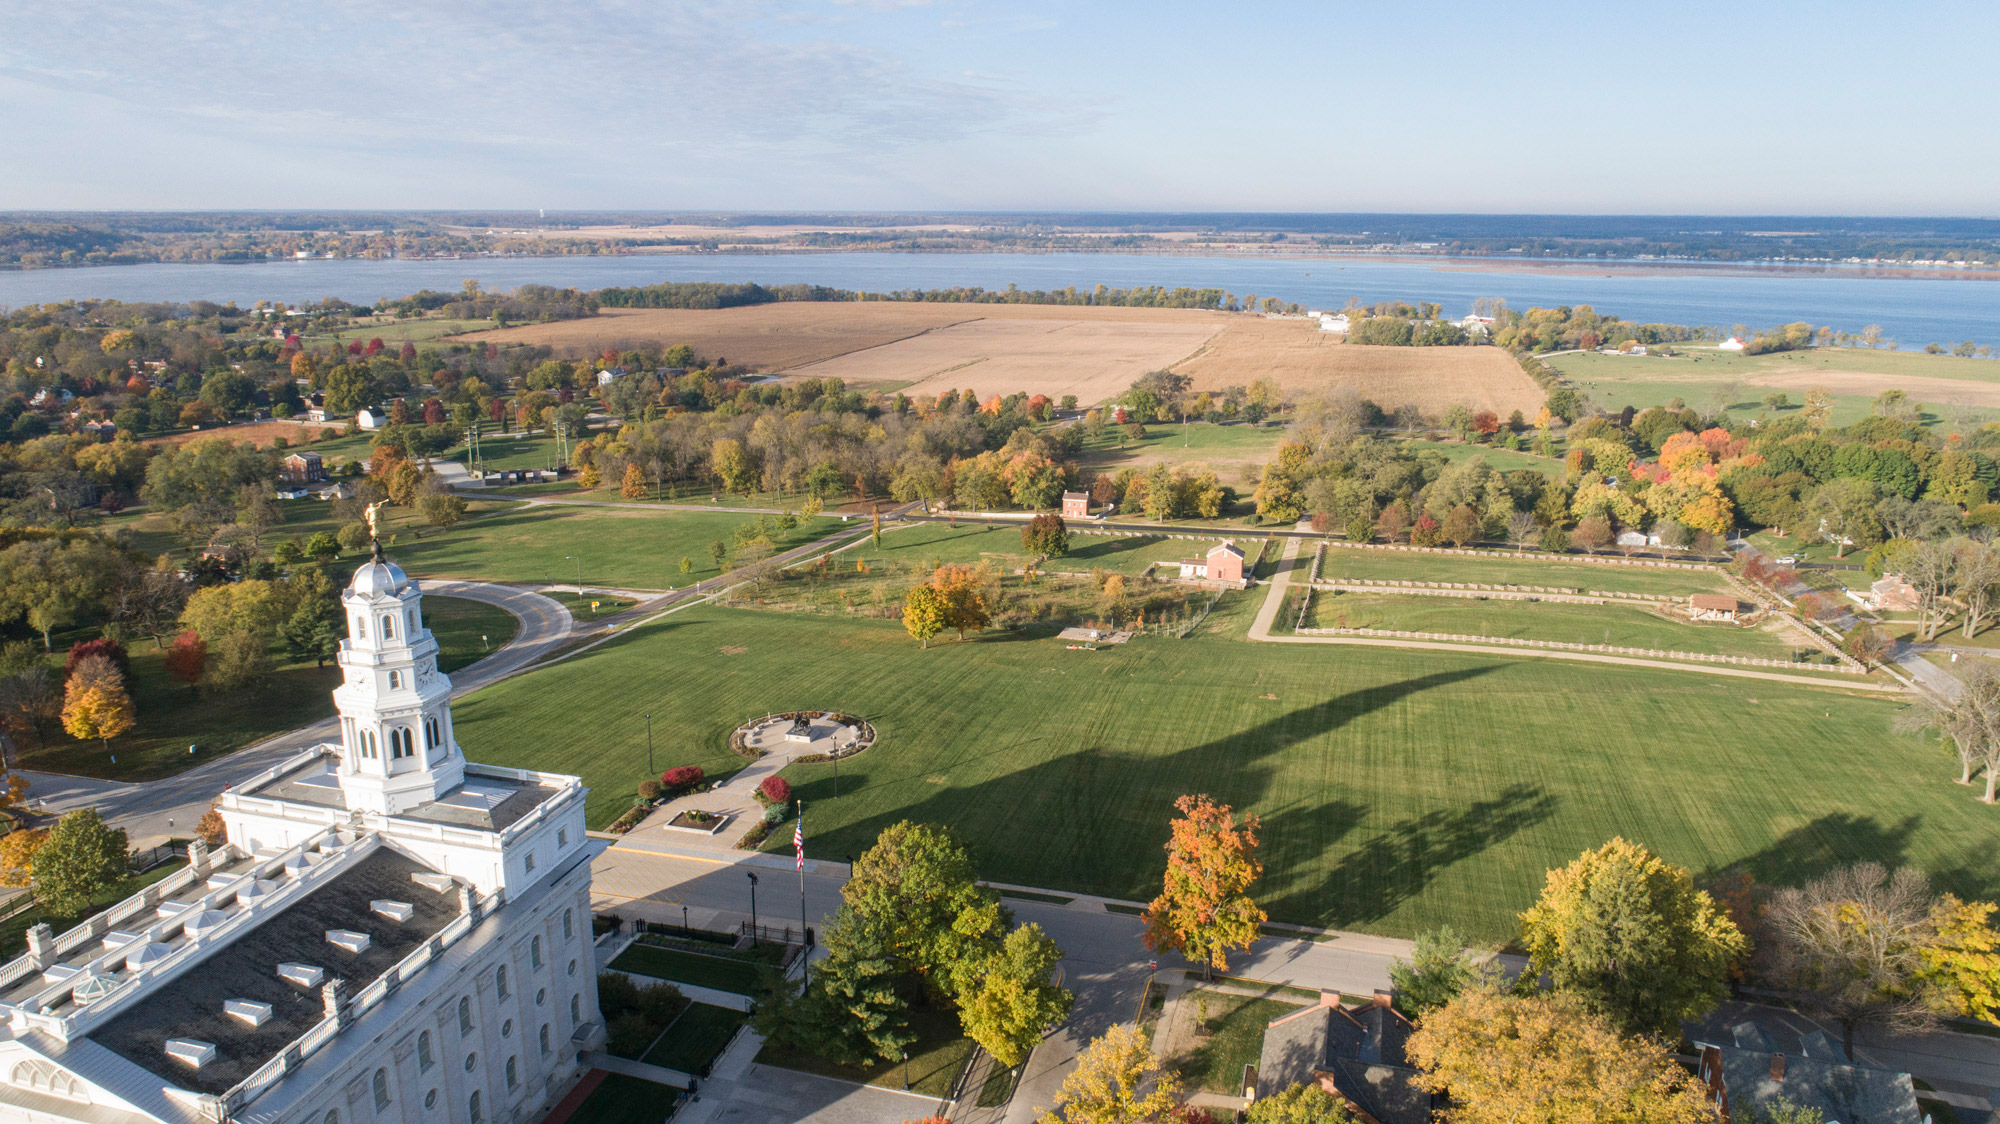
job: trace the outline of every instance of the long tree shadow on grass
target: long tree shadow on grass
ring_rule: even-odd
[[[986,878],[1025,885],[1045,885],[1134,899],[1151,897],[1165,866],[1165,850],[1148,848],[1141,856],[1124,855],[1133,821],[1158,825],[1158,841],[1164,844],[1175,797],[1202,791],[1243,811],[1268,803],[1275,756],[1423,692],[1464,682],[1505,666],[1485,664],[1363,688],[1290,710],[1247,729],[1169,753],[1135,756],[1091,744],[971,786],[951,787],[831,831],[825,841],[831,853],[859,854],[886,828],[901,820],[947,824],[962,823],[972,810],[1010,809],[1024,825],[1041,821],[1056,807],[1059,829],[1032,840],[970,840]],[[1468,855],[1547,816],[1554,798],[1511,790],[1498,801],[1486,801],[1460,813],[1410,823],[1402,851],[1406,872],[1420,859],[1426,872]],[[1366,806],[1338,800],[1304,812],[1274,820],[1264,834],[1272,851],[1292,850],[1292,837],[1316,838],[1321,851],[1365,816]],[[842,773],[841,790],[852,794],[871,784],[922,784],[927,778],[860,761]],[[809,766],[791,771],[795,793],[810,806],[833,795],[831,767]],[[1317,916],[1331,907],[1302,891],[1289,897],[1286,918]],[[1384,913],[1408,895],[1377,891],[1368,907]]]
[[[1559,808],[1560,799],[1535,785],[1519,784],[1458,810],[1437,809],[1405,818],[1372,836],[1340,860],[1330,875],[1309,889],[1293,890],[1269,901],[1267,908],[1274,915],[1313,917],[1334,928],[1380,921],[1421,891],[1442,871],[1552,817]],[[1266,822],[1266,835],[1284,837],[1300,829],[1288,822],[1296,818],[1318,818],[1323,812],[1313,809],[1280,813]]]
[[[1704,885],[1731,874],[1748,873],[1760,884],[1776,886],[1800,886],[1839,867],[1866,861],[1878,862],[1891,868],[1907,864],[1907,844],[1921,825],[1922,817],[1912,814],[1886,827],[1872,816],[1843,813],[1830,813],[1788,832],[1764,848],[1726,864],[1705,869],[1698,878]],[[1970,875],[1970,871],[1950,872],[1950,882]],[[1991,885],[1992,875],[1979,875],[1976,881]]]

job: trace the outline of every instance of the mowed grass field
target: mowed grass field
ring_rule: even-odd
[[[1319,331],[1316,321],[1240,317],[1193,357],[1173,369],[1192,378],[1196,390],[1212,390],[1271,377],[1285,390],[1311,393],[1349,389],[1387,409],[1409,402],[1435,417],[1454,404],[1495,411],[1503,419],[1516,408],[1532,419],[1546,396],[1508,353],[1496,347],[1378,347],[1343,343],[1339,335]]]
[[[1566,375],[1600,407],[1614,412],[1628,405],[1641,409],[1680,398],[1689,406],[1702,410],[1718,384],[1735,381],[1740,387],[1727,412],[1744,419],[1768,412],[1761,400],[1771,393],[1786,393],[1792,411],[1802,405],[1808,387],[1823,386],[1835,395],[1832,424],[1844,426],[1870,414],[1874,397],[1886,389],[1901,389],[1926,406],[1927,424],[1957,431],[1960,413],[1981,422],[2000,415],[2000,362],[1906,351],[1830,348],[1750,356],[1683,345],[1682,357],[1632,357],[1593,353],[1552,356],[1544,362]]]
[[[1528,639],[1587,645],[1601,644],[1692,653],[1782,659],[1813,648],[1792,633],[1717,623],[1693,624],[1674,620],[1637,606],[1610,604],[1598,605],[1405,595],[1321,591],[1315,594],[1309,620],[1310,627],[1363,628]]]
[[[392,552],[398,563],[413,575],[505,582],[572,583],[580,579],[586,585],[663,591],[715,576],[720,572],[709,550],[718,540],[734,548],[733,535],[738,526],[757,520],[756,515],[547,505],[511,511],[419,539],[399,538]],[[804,521],[775,544],[779,551],[808,542],[838,528],[839,520],[822,517]],[[692,570],[682,573],[679,561],[689,558]]]
[[[1158,890],[1173,799],[1197,791],[1262,817],[1265,876],[1255,894],[1277,920],[1406,935],[1450,921],[1489,941],[1508,938],[1548,869],[1622,834],[1703,875],[1740,867],[1766,882],[1797,884],[1835,863],[1870,859],[1918,865],[1955,893],[1989,899],[2000,893],[2000,815],[1958,784],[1947,752],[1890,731],[1895,702],[1841,691],[1677,672],[1431,651],[1247,643],[1239,639],[1260,599],[1228,596],[1194,639],[1149,639],[1097,652],[1069,651],[1045,629],[918,647],[896,623],[706,607],[676,613],[577,658],[478,692],[457,706],[458,731],[474,759],[582,774],[590,787],[589,822],[600,827],[626,808],[646,766],[645,712],[652,711],[658,765],[696,764],[718,777],[744,764],[726,749],[727,732],[750,715],[795,708],[837,708],[869,717],[882,740],[842,766],[837,800],[829,766],[793,766],[785,772],[809,808],[808,853],[855,855],[903,818],[953,825],[971,845],[985,878],[1145,901]]]
[[[1245,497],[1254,487],[1250,473],[1272,459],[1288,431],[1286,427],[1196,422],[1146,425],[1146,436],[1136,440],[1125,437],[1120,426],[1108,425],[1101,437],[1086,438],[1078,464],[1112,474],[1127,468],[1144,471],[1157,464],[1207,466],[1215,471],[1219,479]]]
[[[1552,587],[1681,597],[1700,592],[1725,592],[1729,588],[1721,573],[1690,568],[1652,567],[1566,561],[1538,552],[1466,555],[1334,546],[1327,547],[1320,569],[1320,579],[1383,580]],[[1294,580],[1302,580],[1310,565],[1310,546],[1302,556]]]

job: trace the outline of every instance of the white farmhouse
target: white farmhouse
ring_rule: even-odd
[[[388,424],[388,417],[384,411],[374,408],[364,408],[356,412],[356,426],[363,430],[374,430]]]
[[[1728,339],[1717,345],[1717,350],[1739,352],[1744,350],[1745,342],[1740,337],[1732,335]]]
[[[43,925],[30,932],[28,953],[0,968],[0,1122],[114,1124],[510,1124],[541,1119],[586,1070],[578,1055],[601,1044],[589,910],[590,866],[580,778],[468,764],[453,736],[449,679],[436,668],[438,644],[425,625],[419,588],[377,548],[342,595],[348,633],[338,656],[340,743],[319,745],[224,793],[221,809],[229,842],[211,853],[197,844],[187,868],[59,937]]]

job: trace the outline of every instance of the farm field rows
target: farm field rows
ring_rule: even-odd
[[[1611,604],[1597,605],[1405,595],[1316,591],[1308,624],[1313,627],[1365,628],[1540,640],[1585,645],[1604,644],[1705,654],[1784,659],[1810,646],[1790,634],[1719,623],[1691,624],[1672,620],[1641,607]]]
[[[1327,548],[1320,570],[1321,579],[1383,580],[1558,587],[1679,597],[1702,592],[1726,592],[1729,587],[1720,573],[1704,570],[1561,561],[1544,553],[1434,554],[1411,550],[1366,549],[1334,545]],[[1309,546],[1302,554],[1297,580],[1302,580],[1310,565]]]
[[[460,738],[480,761],[581,773],[590,787],[589,822],[601,826],[625,809],[645,767],[645,712],[652,711],[660,766],[688,763],[725,777],[744,763],[725,748],[728,732],[748,715],[801,707],[844,709],[870,718],[882,741],[843,766],[836,800],[829,766],[794,765],[784,773],[815,811],[815,846],[828,854],[860,853],[884,827],[906,818],[952,825],[972,843],[982,875],[997,881],[1145,901],[1157,890],[1172,799],[1197,790],[1263,818],[1266,874],[1257,894],[1275,920],[1406,935],[1449,920],[1484,940],[1506,939],[1550,868],[1621,833],[1702,874],[1741,867],[1765,883],[1796,884],[1834,863],[1870,859],[1917,864],[1961,896],[1999,893],[2000,816],[1958,785],[1948,753],[1890,731],[1893,701],[1834,690],[1649,669],[1445,652],[1239,642],[1259,599],[1227,596],[1193,639],[1148,638],[1101,652],[1069,652],[1046,625],[919,649],[898,623],[708,607],[673,614],[579,657],[473,694],[456,711]],[[577,698],[619,701],[579,708]]]

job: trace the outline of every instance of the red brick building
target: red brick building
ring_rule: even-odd
[[[1066,492],[1062,496],[1061,514],[1064,519],[1089,518],[1089,494],[1085,492]]]

